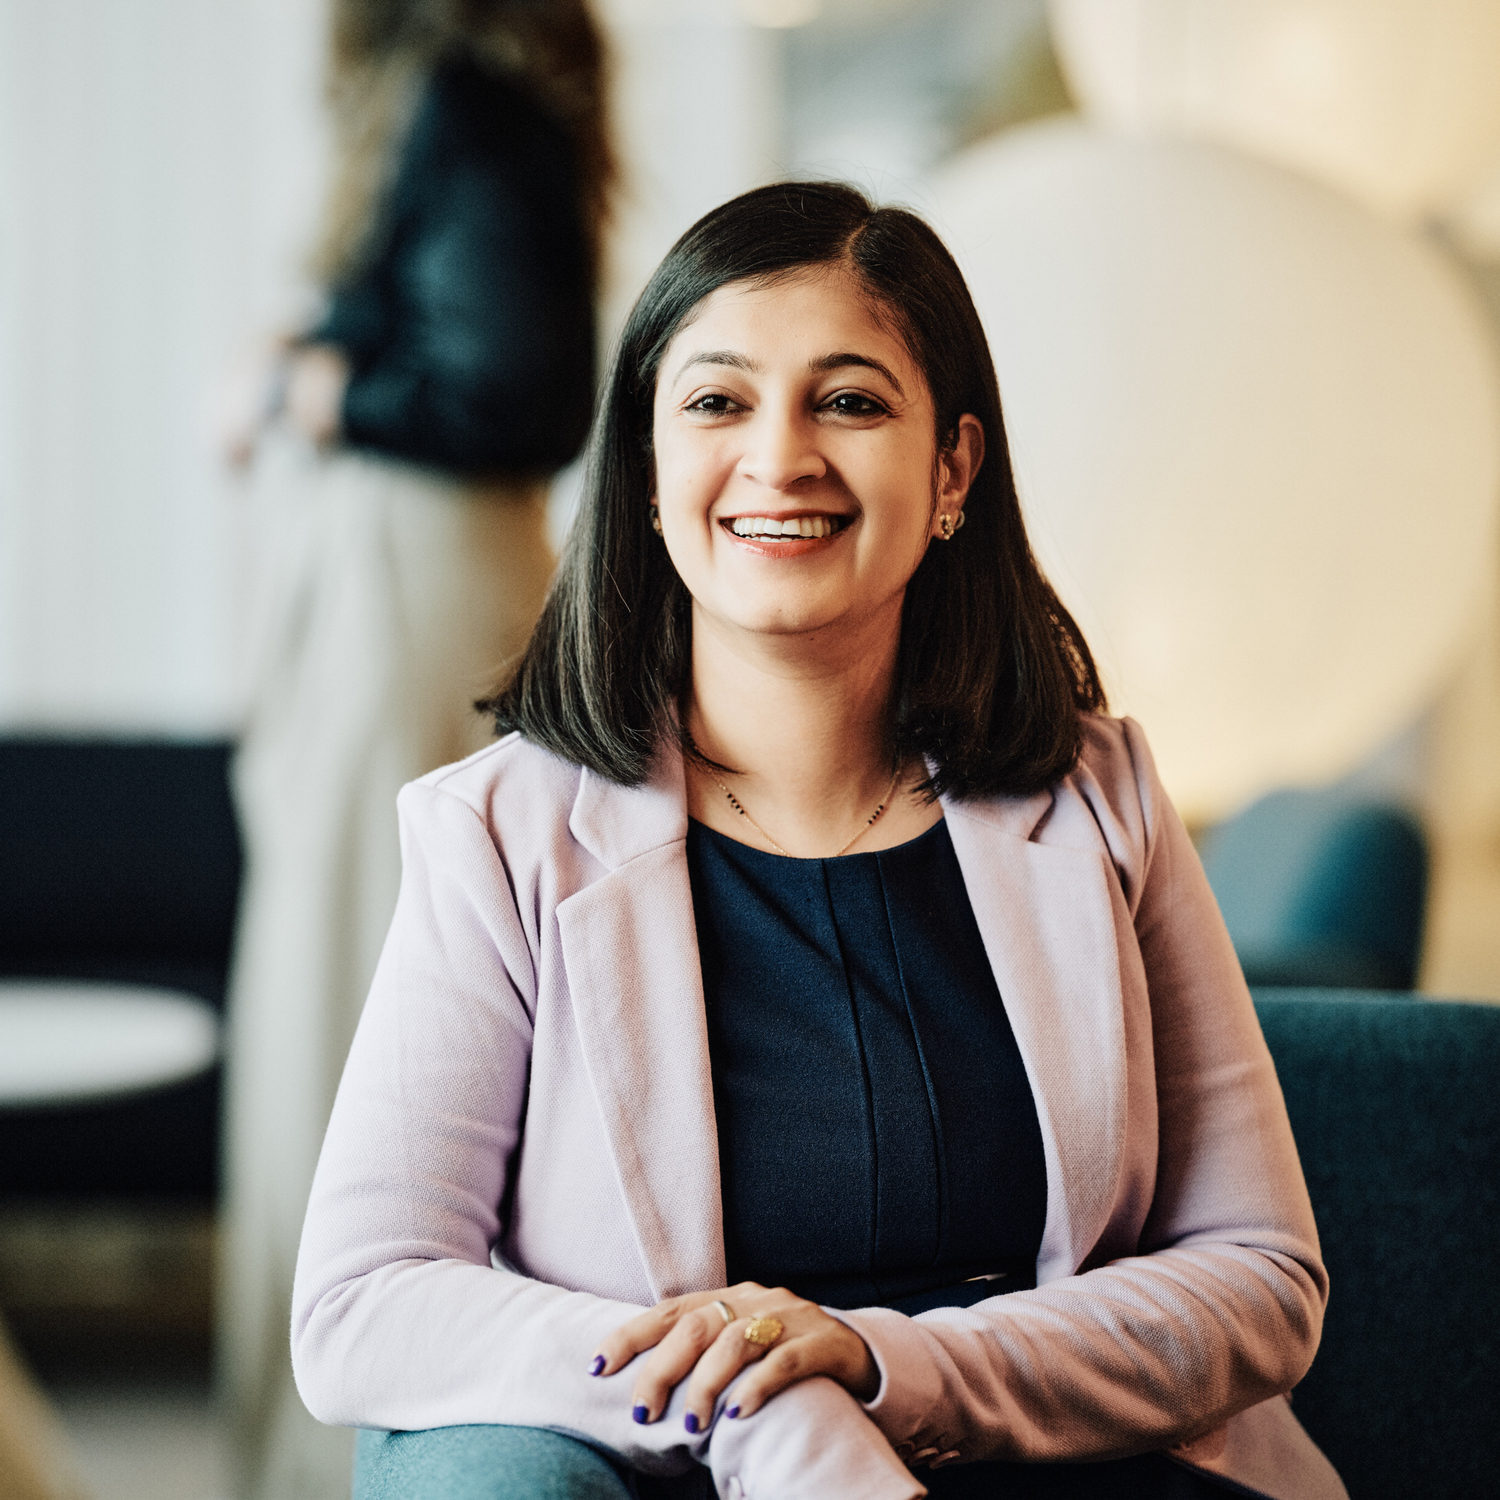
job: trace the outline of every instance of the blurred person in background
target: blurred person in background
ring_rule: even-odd
[[[273,340],[254,364],[226,433],[230,460],[249,469],[256,537],[251,701],[235,775],[249,858],[231,997],[220,1333],[221,1386],[235,1431],[243,1492],[287,1499],[348,1493],[348,1447],[302,1411],[291,1377],[286,1331],[296,1247],[314,1162],[339,1075],[395,902],[401,868],[393,803],[399,786],[482,745],[490,731],[472,703],[527,639],[552,573],[544,510],[547,479],[579,452],[589,426],[594,385],[594,297],[612,160],[605,122],[603,47],[584,0],[333,0],[329,81],[337,153],[316,266],[328,294],[326,316],[306,333]]]

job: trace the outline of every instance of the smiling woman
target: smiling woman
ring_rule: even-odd
[[[691,668],[693,594],[647,523],[664,461],[657,445],[674,449],[677,432],[659,424],[666,385],[698,375],[698,412],[681,414],[682,428],[751,427],[773,447],[735,460],[746,476],[778,456],[763,413],[739,414],[725,375],[757,382],[757,351],[711,337],[705,322],[731,313],[774,339],[797,327],[784,321],[816,306],[821,339],[797,332],[798,353],[811,389],[821,388],[820,430],[870,436],[888,452],[900,451],[908,501],[924,508],[936,536],[967,521],[964,545],[907,551],[899,653],[884,732],[892,758],[926,760],[933,790],[961,795],[1024,794],[1044,788],[1075,760],[1081,739],[1077,711],[1103,708],[1103,695],[1085,642],[1033,562],[1016,497],[992,359],[962,276],[941,242],[919,218],[900,210],[872,208],[860,194],[839,184],[792,183],[755,191],[726,204],[688,231],[653,276],[627,322],[596,425],[591,484],[548,608],[521,668],[495,703],[498,722],[623,785],[645,780],[664,735],[687,744],[682,706]],[[962,506],[938,506],[938,460],[966,467],[969,492]],[[836,528],[862,508],[835,465],[824,490],[847,492],[824,518]],[[801,516],[804,496],[795,485],[762,520]]]
[[[872,626],[893,643],[899,635],[901,600],[930,540],[939,535],[938,516],[958,514],[984,448],[980,423],[966,413],[940,451],[932,402],[925,380],[897,332],[876,317],[867,297],[845,271],[824,269],[765,286],[732,284],[715,291],[667,349],[653,413],[657,497],[668,555],[694,602],[695,623],[713,620],[727,629],[805,631],[838,622],[863,631]],[[762,564],[769,559],[817,559],[769,573]],[[732,347],[701,349],[722,339]]]
[[[1286,1500],[1336,1500],[1343,1488],[1282,1399],[1315,1350],[1327,1283],[1276,1078],[1212,896],[1136,725],[1107,718],[1087,645],[1032,561],[1012,482],[993,366],[961,275],[928,226],[839,185],[795,183],[755,191],[709,214],[674,247],[631,314],[596,428],[590,483],[557,583],[521,666],[493,702],[503,741],[404,790],[402,899],[342,1084],[306,1220],[292,1340],[303,1397],[324,1420],[363,1427],[358,1500],[722,1495],[768,1500],[909,1500],[919,1494],[1199,1500],[1225,1489]]]

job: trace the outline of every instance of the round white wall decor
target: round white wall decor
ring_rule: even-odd
[[[1049,0],[1053,37],[1070,86],[1089,115],[1107,126],[1217,140],[1308,173],[1399,219],[1413,220],[1442,207],[1490,165],[1500,148],[1500,0]]]
[[[1296,176],[1204,143],[1115,136],[1066,120],[1003,134],[957,158],[933,187],[934,219],[962,262],[992,344],[1032,545],[1098,655],[1115,708],[1144,722],[1169,788],[1190,818],[1215,818],[1269,785],[1329,778],[1348,768],[1421,709],[1471,622],[1492,568],[1500,474],[1500,388],[1490,336],[1469,291],[1438,252],[1338,195]]]

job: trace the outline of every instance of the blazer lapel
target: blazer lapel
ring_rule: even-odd
[[[1030,837],[1053,804],[1051,793],[1015,802],[944,804],[950,833],[980,933],[1029,1075],[1040,1119],[1047,1165],[1048,1209],[1038,1268],[1038,1282],[1075,1273],[1098,1241],[1108,1221],[1124,1156],[1127,1105],[1123,1003],[1110,865],[1104,851],[1041,844]]]
[[[717,1136],[701,975],[685,847],[686,818],[681,757],[664,752],[652,781],[641,788],[623,789],[584,772],[569,825],[574,836],[609,872],[557,906],[562,952],[582,1050],[651,1287],[659,1299],[691,1290],[723,1286],[725,1277]]]

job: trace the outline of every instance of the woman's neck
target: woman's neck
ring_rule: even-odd
[[[868,852],[908,841],[939,819],[940,808],[910,795],[909,787],[923,777],[922,768],[902,768],[894,796],[887,726],[899,635],[899,622],[833,644],[794,636],[753,636],[721,629],[694,614],[693,691],[687,726],[702,755],[735,773],[717,776],[690,763],[687,773],[689,813],[699,821],[746,844],[766,849],[773,843],[796,857],[827,857],[854,841],[849,853]],[[750,816],[739,814],[718,781],[724,783]],[[885,808],[875,825],[863,827],[882,802]]]

